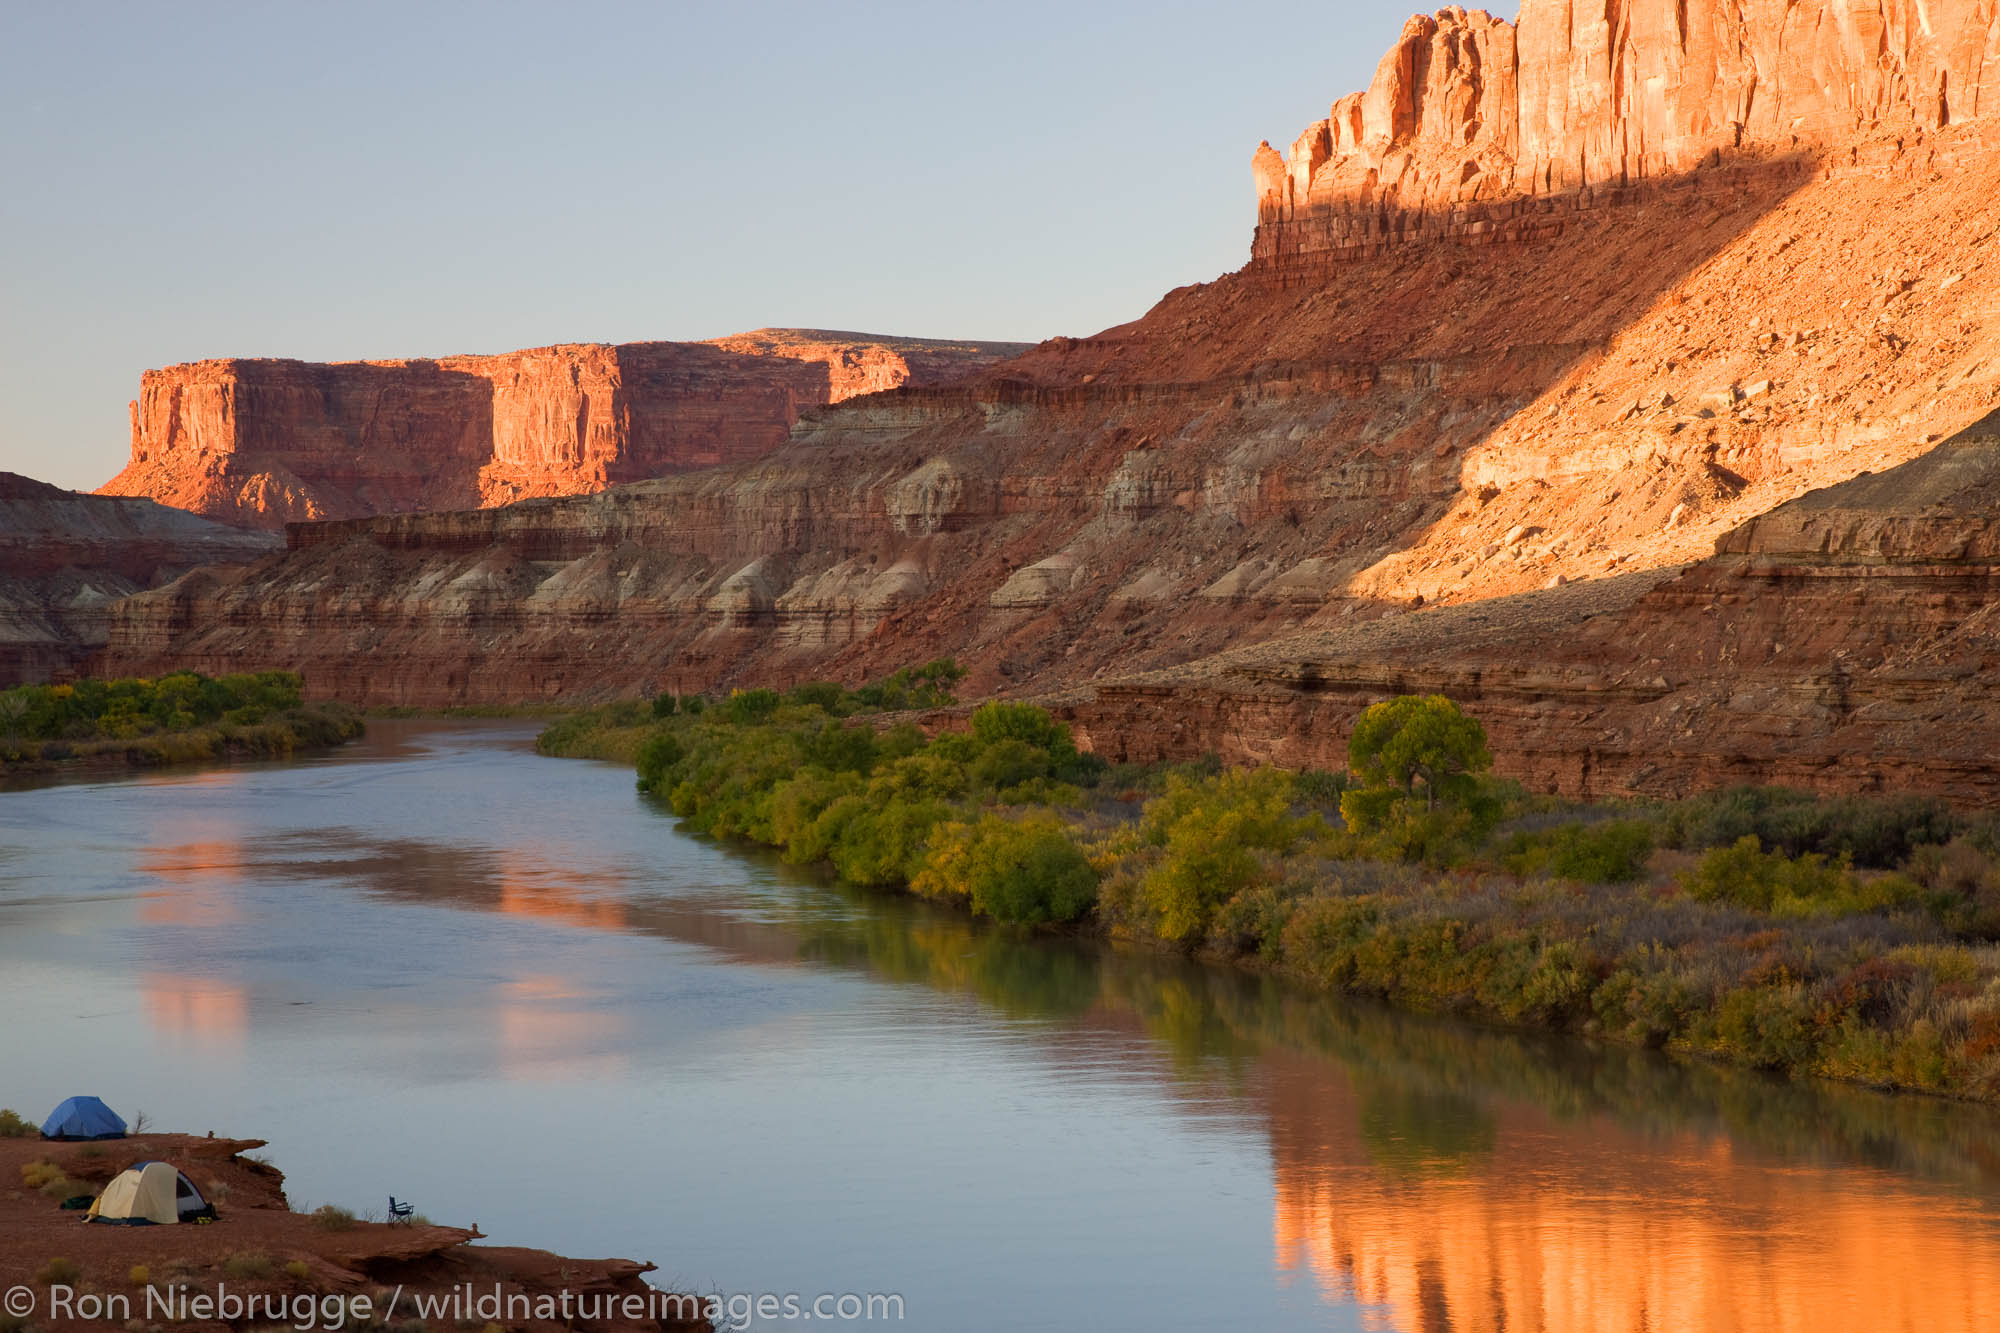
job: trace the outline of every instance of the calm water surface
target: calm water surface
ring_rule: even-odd
[[[161,1126],[269,1138],[295,1204],[380,1209],[392,1191],[441,1221],[479,1224],[496,1242],[656,1260],[655,1282],[701,1292],[900,1292],[911,1329],[1315,1329],[1939,1333],[2000,1327],[2000,1120],[1987,1111],[1820,1088],[1406,1018],[1145,956],[1010,938],[914,903],[832,890],[775,863],[688,838],[633,793],[630,770],[535,757],[528,726],[375,723],[368,740],[326,760],[0,793],[0,1103],[38,1114],[71,1092],[92,1092]]]

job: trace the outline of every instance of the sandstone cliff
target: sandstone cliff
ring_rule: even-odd
[[[1523,0],[1518,24],[1454,6],[1411,19],[1366,91],[1342,97],[1292,143],[1288,159],[1264,143],[1255,158],[1260,224],[1254,254],[1260,265],[1294,277],[1313,260],[1354,256],[1408,240],[1534,234],[1641,183],[1683,178],[1733,159],[1812,153],[1882,129],[1913,136],[2000,114],[2000,11],[1992,0]]]
[[[783,442],[802,409],[903,385],[947,382],[1023,350],[1018,344],[926,341],[827,331],[770,329],[706,342],[554,346],[496,356],[327,364],[248,359],[211,360],[146,372],[132,406],[132,460],[100,493],[142,496],[245,526],[281,528],[285,522],[499,504],[531,496],[577,494],[669,472],[755,458]]]
[[[1673,695],[1674,632],[1628,626],[1581,657],[1568,650],[1586,616],[1601,624],[1747,521],[1817,489],[1905,464],[2000,406],[2000,109],[1971,96],[1929,121],[1902,75],[1778,146],[1752,135],[1697,167],[1556,195],[1524,174],[1491,197],[1538,225],[1478,232],[1403,227],[1395,244],[1272,250],[1267,190],[1256,256],[1243,272],[1171,293],[1142,319],[1086,339],[1056,339],[970,382],[881,394],[803,413],[788,445],[752,462],[507,509],[299,526],[288,555],[231,575],[200,574],[121,606],[109,656],[119,665],[293,665],[323,692],[397,704],[513,700],[869,674],[948,651],[974,667],[973,689],[1067,690],[1095,743],[1116,754],[1172,745],[1330,757],[1344,741],[1343,709],[1399,683],[1428,682],[1498,708],[1481,683],[1548,663],[1579,693]],[[1833,773],[1814,766],[1836,741],[1823,715],[1769,713],[1789,739],[1727,752],[1675,751],[1663,721],[1606,750],[1590,715],[1536,732],[1541,685],[1520,686],[1517,723],[1496,719],[1498,748],[1516,745],[1524,776],[1568,790],[1647,789],[1761,773],[1835,785],[1884,779],[1916,751]],[[1936,53],[1951,80],[1972,34],[1994,34],[1993,7],[1932,3],[1927,26],[1885,21],[1850,63],[1842,44],[1816,46],[1823,85],[1863,89],[1881,70]],[[1369,663],[1423,657],[1426,671],[1393,677],[1367,666],[1331,711],[1300,711],[1329,670],[1208,661],[1209,654],[1297,632],[1381,635]],[[1666,64],[1633,7],[1607,29],[1678,107],[1694,106],[1689,63]],[[1630,114],[1625,100],[1579,101],[1563,123],[1584,141]],[[1412,42],[1497,26],[1448,10],[1411,28]],[[1767,687],[1811,692],[1812,665],[1787,657]],[[1865,7],[1797,3],[1785,14],[1852,24]],[[1543,5],[1530,4],[1514,46],[1519,82]],[[1400,120],[1414,162],[1429,119]],[[1712,9],[1690,0],[1680,51]],[[1890,731],[1894,745],[1930,744],[1921,731]],[[1216,702],[1242,688],[1255,707]],[[1737,714],[1701,713],[1711,731]]]
[[[70,669],[105,642],[109,606],[120,598],[167,581],[197,565],[250,561],[270,553],[279,543],[269,534],[232,529],[144,500],[107,499],[82,495],[9,473],[0,473],[0,686],[36,681]]]

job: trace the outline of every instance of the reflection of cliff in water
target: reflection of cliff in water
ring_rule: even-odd
[[[2000,1118],[1987,1109],[1784,1081],[1619,1047],[1470,1028],[1304,992],[1277,981],[1074,940],[1023,938],[912,900],[828,888],[763,858],[744,857],[728,883],[655,892],[639,872],[567,870],[564,856],[352,838],[274,839],[240,852],[257,876],[335,879],[399,901],[532,916],[562,927],[671,939],[745,965],[847,969],[881,982],[974,999],[1004,1018],[1007,1037],[1075,1076],[1146,1083],[1191,1115],[1220,1111],[1264,1125],[1273,1158],[1275,1263],[1337,1298],[1369,1304],[1395,1329],[1602,1331],[1970,1330],[1989,1325],[2000,1293]],[[604,995],[590,980],[540,975],[497,982],[492,997],[520,1073],[589,1068],[570,1059],[610,1060],[639,1035],[605,1030]]]

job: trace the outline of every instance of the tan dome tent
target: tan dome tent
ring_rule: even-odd
[[[166,1162],[154,1161],[136,1164],[115,1177],[91,1206],[86,1221],[127,1225],[171,1224],[212,1220],[216,1214],[188,1177]]]

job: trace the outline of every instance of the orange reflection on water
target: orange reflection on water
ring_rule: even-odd
[[[626,910],[618,895],[624,882],[571,868],[558,870],[539,859],[513,853],[505,855],[499,872],[500,888],[499,910],[505,914],[535,918],[590,929],[622,931],[627,927]]]
[[[162,1034],[197,1035],[210,1039],[223,1038],[240,1044],[247,1035],[249,1024],[249,999],[245,989],[213,979],[162,972],[144,972],[140,984],[143,1005],[151,1028]]]
[[[531,974],[501,985],[496,998],[500,1074],[512,1081],[544,1082],[621,1077],[628,1063],[620,1046],[627,1030],[624,1016],[583,1007],[589,997],[566,977]]]
[[[245,848],[233,829],[183,826],[178,832],[195,835],[187,841],[149,847],[139,856],[134,869],[160,882],[161,887],[145,889],[140,895],[139,920],[146,925],[208,926],[231,924],[243,918],[233,890],[244,880]]]
[[[1299,1077],[1273,1099],[1276,1258],[1281,1270],[1309,1272],[1330,1301],[1356,1300],[1377,1308],[1380,1328],[1461,1333],[1970,1333],[2000,1327],[2000,1238],[1989,1213],[1946,1191],[1930,1193],[1884,1173],[1773,1164],[1736,1151],[1725,1140],[1690,1134],[1650,1137],[1601,1121],[1555,1125],[1535,1110],[1499,1110],[1483,1133],[1458,1134],[1459,1157],[1413,1148],[1376,1123],[1371,1142],[1367,1107],[1351,1093]]]

